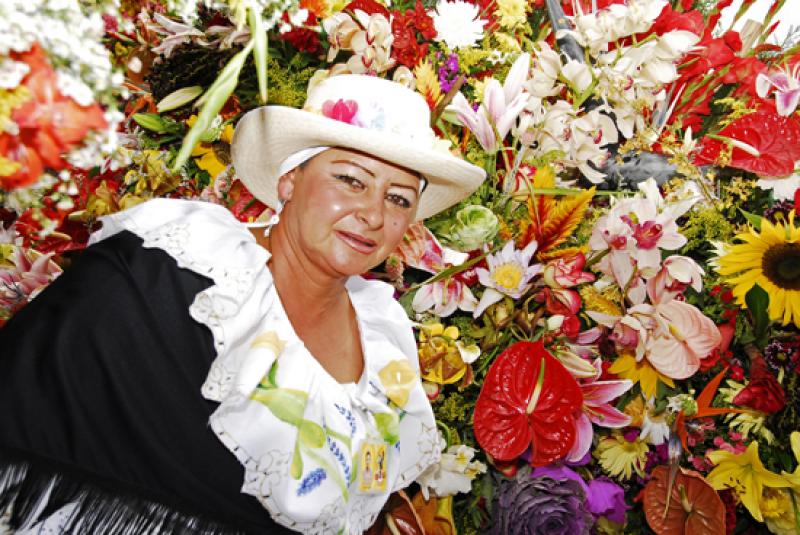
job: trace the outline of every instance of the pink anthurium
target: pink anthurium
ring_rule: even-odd
[[[614,407],[611,403],[633,386],[633,382],[627,379],[623,380],[597,381],[602,373],[601,359],[596,359],[594,365],[597,371],[594,377],[579,384],[583,395],[582,410],[576,416],[576,426],[577,430],[575,442],[567,457],[567,461],[576,462],[583,458],[591,447],[593,435],[592,424],[608,428],[621,428],[630,424],[632,418]]]

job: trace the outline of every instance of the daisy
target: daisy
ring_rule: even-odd
[[[445,43],[450,49],[467,48],[474,46],[483,37],[484,33],[483,28],[488,22],[479,18],[479,6],[458,0],[451,1],[442,0],[437,4],[432,16],[437,34],[434,40]]]
[[[542,270],[541,264],[530,265],[530,261],[537,247],[537,241],[532,241],[522,250],[515,250],[513,241],[509,241],[500,252],[486,258],[489,269],[477,268],[476,273],[480,282],[486,289],[479,302],[473,314],[475,318],[479,317],[489,306],[499,301],[505,296],[518,299],[529,290],[532,284],[530,280]]]
[[[601,466],[607,474],[618,479],[629,479],[635,473],[643,478],[649,449],[647,444],[637,437],[629,440],[621,434],[616,433],[599,441],[594,454],[599,460]]]
[[[769,317],[775,321],[781,321],[785,325],[791,323],[800,328],[800,229],[794,225],[795,211],[789,213],[788,224],[778,223],[773,225],[768,219],[762,219],[760,230],[752,229],[748,232],[736,235],[736,239],[740,242],[729,247],[726,254],[720,257],[718,271],[733,288],[733,293],[739,305],[744,304],[747,293],[757,284],[769,295]]]

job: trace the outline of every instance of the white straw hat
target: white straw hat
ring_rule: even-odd
[[[421,95],[396,82],[365,75],[338,75],[326,79],[311,87],[303,110],[281,106],[264,106],[249,112],[238,122],[232,144],[232,158],[237,175],[256,198],[273,208],[278,205],[277,184],[282,163],[293,153],[313,147],[340,147],[354,149],[420,173],[428,181],[417,211],[417,219],[424,219],[457,203],[476,190],[486,176],[484,170],[453,155],[447,149],[447,143],[436,137],[430,126],[430,110]]]

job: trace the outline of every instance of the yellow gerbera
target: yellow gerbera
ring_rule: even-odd
[[[640,477],[644,477],[644,470],[649,449],[646,443],[638,438],[630,441],[620,434],[615,434],[600,440],[594,454],[599,460],[601,467],[612,477],[624,479],[629,479],[635,471]]]
[[[732,276],[725,281],[733,286],[733,292],[738,304],[743,305],[747,293],[756,283],[769,294],[769,315],[772,320],[800,327],[800,229],[794,225],[795,212],[791,210],[787,223],[772,223],[765,218],[761,222],[760,232],[751,228],[749,232],[738,234],[735,238],[741,242],[727,247],[727,252],[719,260],[719,273],[724,276]]]

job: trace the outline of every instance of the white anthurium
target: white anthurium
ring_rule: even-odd
[[[563,66],[561,71],[562,75],[568,82],[573,90],[578,94],[582,93],[588,89],[592,83],[593,79],[592,69],[584,63],[574,60],[570,60]]]

